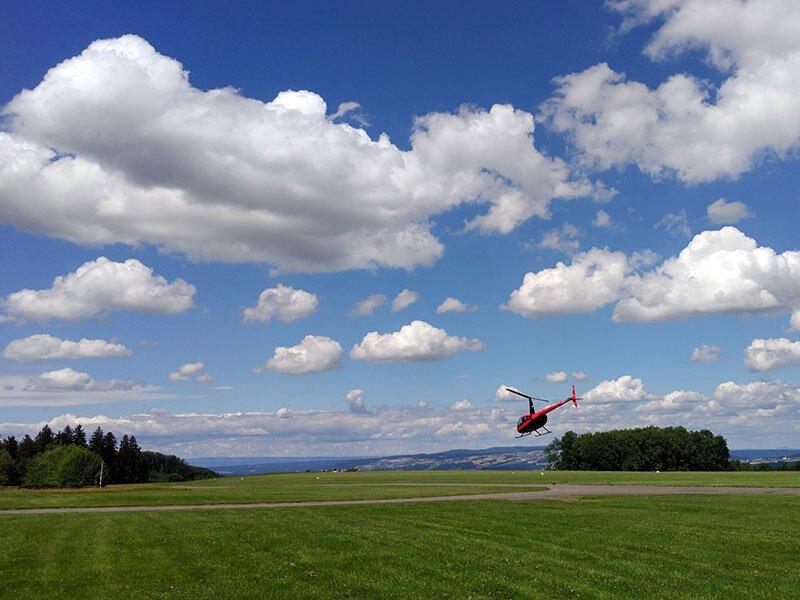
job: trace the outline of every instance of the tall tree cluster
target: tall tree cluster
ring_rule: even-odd
[[[730,457],[726,439],[707,430],[689,431],[682,427],[648,427],[579,434],[569,431],[549,444],[545,452],[550,467],[561,470],[638,471],[720,471],[730,469]]]
[[[101,467],[103,472],[103,483],[135,483],[161,481],[184,481],[218,476],[213,471],[190,465],[178,457],[159,453],[142,451],[134,436],[123,435],[119,443],[112,432],[105,432],[98,426],[88,439],[81,424],[73,428],[68,425],[56,433],[46,424],[34,437],[26,435],[19,441],[12,435],[0,440],[0,485],[23,485],[35,487],[54,487],[67,486],[76,487],[98,483]]]

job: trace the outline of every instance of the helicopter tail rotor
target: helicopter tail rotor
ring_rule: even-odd
[[[569,400],[571,400],[574,406],[577,408],[578,406],[577,400],[581,399],[582,401],[582,398],[580,398],[576,397],[576,392],[575,387],[576,386],[572,385],[572,394]]]

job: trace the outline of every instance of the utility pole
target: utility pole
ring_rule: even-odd
[[[102,488],[103,478],[103,471],[104,463],[105,462],[101,461],[101,467],[99,481],[99,487]]]

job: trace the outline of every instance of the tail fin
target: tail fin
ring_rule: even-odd
[[[572,400],[574,406],[577,408],[578,404],[577,405],[577,400],[575,387],[576,386],[572,385],[572,395],[570,399]]]

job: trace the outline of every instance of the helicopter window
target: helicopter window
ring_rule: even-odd
[[[521,416],[518,421],[517,425],[521,425],[528,417],[526,416]]]

